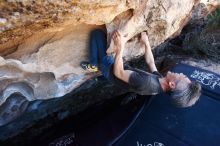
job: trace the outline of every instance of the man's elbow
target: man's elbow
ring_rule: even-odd
[[[150,59],[146,59],[146,63],[149,65],[154,65],[155,64],[154,60]]]
[[[117,78],[121,79],[123,77],[124,71],[122,70],[114,70],[114,74]]]

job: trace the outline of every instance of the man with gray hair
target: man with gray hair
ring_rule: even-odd
[[[142,95],[155,95],[164,92],[170,93],[172,102],[175,106],[180,107],[188,107],[194,105],[199,98],[201,90],[201,85],[196,82],[191,82],[188,77],[181,73],[180,74],[176,73],[169,72],[163,77],[157,70],[152,52],[149,42],[147,34],[144,32],[141,33],[141,41],[145,48],[145,59],[150,71],[150,73],[134,68],[129,67],[124,65],[122,57],[125,44],[127,39],[121,35],[119,31],[115,31],[112,36],[112,40],[114,41],[114,47],[115,57],[106,54],[107,46],[106,36],[104,32],[100,30],[94,30],[91,35],[90,42],[90,62],[84,62],[80,65],[86,70],[91,71],[96,71],[100,69],[104,77],[115,84],[129,91]]]

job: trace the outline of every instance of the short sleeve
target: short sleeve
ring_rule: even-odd
[[[162,74],[161,75],[158,71],[154,71],[153,73],[152,71],[152,74],[157,75],[159,77],[163,77]]]
[[[135,89],[142,89],[143,85],[144,87],[145,82],[146,78],[145,80],[146,77],[142,74],[138,72],[135,72],[135,71],[130,75],[129,82],[129,86]]]

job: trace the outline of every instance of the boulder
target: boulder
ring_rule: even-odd
[[[176,0],[138,0],[119,0],[91,1],[87,0],[69,1],[58,0],[54,1],[50,0],[45,1],[39,0],[34,1],[22,0],[8,0],[0,2],[0,56],[0,108],[14,93],[18,93],[28,101],[39,100],[43,100],[61,97],[76,89],[87,80],[98,75],[87,73],[81,69],[79,65],[81,61],[88,60],[89,45],[89,35],[92,29],[101,28],[107,32],[109,48],[110,53],[113,45],[111,38],[112,32],[117,29],[126,37],[128,41],[124,55],[124,59],[127,61],[139,56],[143,55],[144,51],[143,47],[139,42],[138,34],[143,31],[147,31],[152,48],[153,48],[166,40],[179,34],[184,25],[188,22],[194,9],[199,2],[198,0],[186,0],[182,1]],[[209,2],[205,1],[209,6],[211,5],[215,7],[219,4],[218,0]],[[1,121],[0,126],[15,118],[10,117],[9,120]],[[22,105],[20,101],[24,102],[19,96],[18,105]],[[1,110],[10,111],[6,107]],[[10,114],[8,115],[16,116],[16,114]]]

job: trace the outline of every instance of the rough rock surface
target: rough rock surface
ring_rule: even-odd
[[[96,76],[96,74],[89,74],[82,70],[79,65],[83,58],[87,58],[87,52],[89,33],[95,26],[82,25],[78,26],[70,26],[63,30],[58,30],[56,29],[40,32],[26,40],[22,44],[18,46],[18,49],[19,50],[4,57],[7,58],[15,58],[13,59],[5,59],[1,57],[0,75],[0,81],[1,83],[0,88],[1,92],[0,105],[2,105],[6,100],[9,97],[14,93],[19,93],[23,96],[29,101],[40,99],[46,99],[59,97],[63,96],[71,91],[77,87],[90,78]],[[0,125],[8,122],[10,118],[10,114],[7,114],[8,118],[5,117],[0,120]],[[3,109],[1,116],[8,112]]]
[[[188,52],[192,54],[194,54],[195,57],[199,56],[203,56],[205,58],[211,58],[216,62],[220,63],[220,59],[219,61],[220,55],[220,24],[220,9],[217,9],[216,11],[209,15],[208,19],[206,22],[200,23],[202,22],[197,22],[197,25],[198,26],[189,28],[190,29],[195,31],[191,31],[191,33],[186,34],[183,44],[183,48]]]
[[[95,26],[98,24],[106,24],[109,43],[112,32],[117,29],[130,40],[127,44],[127,48],[124,53],[125,61],[143,54],[143,49],[137,37],[131,38],[143,31],[147,31],[149,35],[151,45],[154,47],[161,43],[165,40],[178,34],[183,27],[188,21],[191,16],[191,13],[199,1],[195,0],[186,0],[182,1],[176,0],[138,0],[140,1],[125,0],[87,1],[89,0],[71,1],[64,1],[60,0],[52,1],[45,1],[41,0],[33,1],[19,1],[9,0],[0,2],[0,26],[2,33],[0,33],[0,55],[3,57],[0,57],[0,106],[2,106],[9,97],[14,93],[19,93],[29,101],[40,99],[46,99],[60,97],[68,93],[90,78],[96,75],[92,74],[86,74],[79,66],[80,61],[87,59],[89,33],[92,29],[103,26]],[[0,126],[12,120],[9,113],[9,118],[1,121]],[[215,6],[219,4],[219,1],[210,1],[211,4]],[[17,105],[23,105],[22,98]],[[1,115],[5,115],[3,111]]]
[[[19,118],[15,119],[11,122],[3,126],[0,126],[0,146],[8,145],[13,146],[34,145],[38,143],[36,137],[41,135],[43,133],[47,133],[47,129],[65,119],[71,117],[84,110],[91,106],[99,105],[107,100],[119,95],[120,95],[126,92],[122,89],[117,87],[112,84],[108,84],[110,83],[102,77],[98,77],[97,79],[93,78],[93,79],[88,80],[84,83],[78,88],[70,93],[60,98],[56,98],[45,100],[37,100],[29,102],[28,105],[23,105],[27,108],[24,115],[23,113]],[[25,102],[21,95],[14,95],[17,96],[16,102],[11,96],[7,100],[13,100],[18,105]],[[20,112],[14,108],[13,111],[16,111],[13,113],[19,114]],[[6,100],[7,105],[8,103]],[[7,107],[11,108],[10,106]]]

